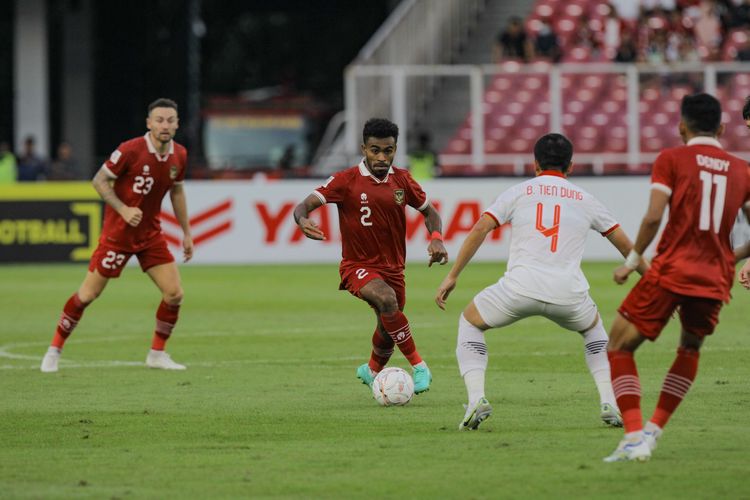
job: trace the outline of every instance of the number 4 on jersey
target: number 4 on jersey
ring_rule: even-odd
[[[561,208],[559,204],[554,205],[553,222],[553,226],[547,229],[543,224],[543,215],[544,207],[543,203],[537,203],[536,220],[536,230],[546,237],[551,237],[551,244],[550,251],[554,253],[557,249],[559,229],[560,215]]]

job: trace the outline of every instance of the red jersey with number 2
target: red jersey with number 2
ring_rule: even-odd
[[[316,189],[313,193],[324,203],[335,203],[338,207],[339,222],[342,239],[342,266],[349,264],[357,264],[385,270],[403,271],[406,251],[406,218],[405,211],[407,205],[419,210],[424,210],[428,205],[428,200],[420,185],[415,181],[407,171],[392,166],[387,175],[382,181],[372,175],[362,161],[359,165],[340,172],[329,178],[324,185]]]
[[[687,145],[665,150],[657,157],[652,170],[652,189],[658,189],[670,195],[668,221],[657,247],[657,252],[649,272],[656,275],[662,287],[679,294],[728,301],[734,277],[735,261],[730,241],[730,233],[740,208],[750,200],[750,171],[747,162],[724,151],[717,140],[706,137],[697,137],[690,140]]]
[[[113,189],[118,198],[127,206],[140,208],[143,214],[140,224],[135,227],[128,225],[122,217],[107,204],[100,243],[104,244],[122,251],[134,253],[145,247],[148,243],[161,234],[160,220],[159,216],[163,198],[173,185],[184,181],[187,158],[187,153],[184,147],[172,141],[167,154],[159,155],[147,135],[121,143],[102,166],[110,178],[114,179]]]

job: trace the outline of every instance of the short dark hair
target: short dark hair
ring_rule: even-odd
[[[542,169],[552,169],[566,172],[570,165],[573,154],[573,145],[564,135],[556,133],[549,133],[538,139],[534,147],[534,155],[537,162]]]
[[[396,142],[398,141],[399,130],[396,124],[384,118],[371,118],[365,123],[362,134],[363,140],[363,144],[366,144],[369,137],[373,137],[381,139],[393,137]]]
[[[147,109],[149,115],[153,109],[160,107],[167,108],[171,108],[178,112],[178,106],[176,102],[170,99],[166,98],[160,98],[150,103]]]
[[[742,115],[744,120],[749,120],[750,118],[750,96],[748,96],[745,101],[745,103],[742,111]]]
[[[722,112],[720,102],[714,97],[705,93],[699,93],[691,95],[687,95],[683,97],[681,105],[681,115],[684,122],[688,129],[694,133],[701,133],[716,134],[721,124],[721,120]]]

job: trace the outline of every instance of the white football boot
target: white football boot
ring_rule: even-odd
[[[644,438],[652,453],[657,447],[657,442],[661,436],[663,432],[663,430],[654,425],[652,429],[648,423],[644,430]]]
[[[187,366],[174,362],[171,358],[165,351],[160,351],[151,349],[148,354],[145,363],[147,367],[166,370],[186,370]]]
[[[492,406],[486,398],[482,397],[472,406],[465,405],[466,410],[464,418],[459,424],[459,430],[476,430],[482,422],[491,416],[492,410]]]
[[[603,422],[609,426],[614,427],[623,427],[623,422],[621,414],[616,405],[608,403],[602,403],[600,410],[600,417]]]
[[[40,371],[46,373],[53,373],[58,371],[58,365],[61,354],[61,350],[56,347],[50,346],[44,356],[40,367]]]
[[[642,432],[635,436],[630,438],[625,437],[621,440],[616,449],[612,454],[602,460],[607,463],[622,461],[633,461],[644,462],[649,460],[651,456],[651,450]]]

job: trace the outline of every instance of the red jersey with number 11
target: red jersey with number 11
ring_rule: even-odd
[[[652,189],[658,189],[670,195],[668,221],[657,247],[657,253],[648,274],[655,273],[662,287],[679,294],[728,301],[734,277],[735,261],[730,241],[730,233],[740,208],[750,200],[750,171],[747,162],[724,151],[716,139],[705,137],[695,137],[684,146],[664,150],[657,158],[652,169]]]
[[[129,226],[122,217],[107,204],[100,243],[131,253],[137,252],[162,233],[159,216],[163,198],[173,185],[184,181],[187,161],[187,153],[184,147],[172,141],[166,154],[160,156],[150,141],[148,134],[125,142],[119,145],[102,167],[114,182],[113,188],[118,198],[127,206],[140,208],[144,214],[140,223],[137,227]]]
[[[329,178],[326,183],[312,192],[324,203],[335,203],[338,207],[340,229],[342,236],[342,266],[351,263],[359,264],[379,269],[402,272],[404,268],[406,249],[406,220],[405,211],[407,205],[421,211],[427,207],[428,199],[420,186],[407,171],[392,166],[387,175],[382,181],[373,176],[362,161],[359,165],[340,172]]]

